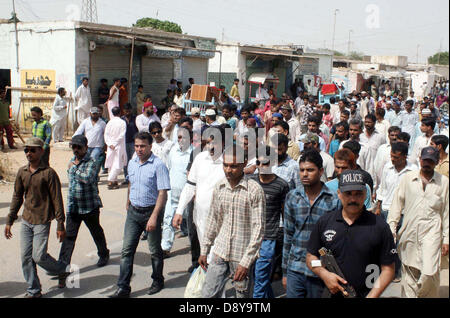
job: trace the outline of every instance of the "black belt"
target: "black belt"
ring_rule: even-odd
[[[130,206],[136,211],[142,213],[150,211],[148,210],[153,210],[155,206],[143,207],[136,207],[132,205]]]

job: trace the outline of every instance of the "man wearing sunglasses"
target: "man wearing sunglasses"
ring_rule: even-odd
[[[258,169],[258,174],[251,177],[254,180],[261,186],[264,191],[266,201],[265,230],[259,257],[256,261],[255,266],[255,279],[253,293],[253,298],[273,298],[274,296],[271,284],[271,279],[272,265],[275,259],[275,248],[278,235],[280,219],[282,214],[286,196],[289,191],[289,184],[281,178],[273,173],[272,166],[276,163],[270,161],[270,154],[271,150],[269,146],[265,146],[265,154],[260,154],[256,162],[256,166]]]
[[[99,259],[97,264],[98,268],[106,265],[109,259],[109,254],[103,229],[99,223],[100,209],[103,205],[99,196],[96,161],[88,155],[88,141],[86,137],[79,135],[75,135],[72,139],[70,143],[74,156],[69,163],[68,172],[69,183],[68,204],[68,208],[66,221],[67,235],[61,247],[59,260],[66,264],[70,264],[80,226],[83,221],[86,224],[97,246]],[[66,277],[59,275],[59,287],[64,289]]]
[[[22,214],[21,245],[22,270],[28,286],[25,298],[38,298],[42,296],[40,283],[37,273],[36,264],[48,271],[58,275],[65,273],[66,265],[62,261],[57,261],[47,253],[48,244],[51,222],[55,218],[57,222],[56,232],[59,242],[63,241],[66,235],[64,227],[65,216],[60,181],[56,172],[40,160],[44,154],[44,143],[40,138],[34,137],[27,140],[24,151],[29,164],[19,169],[17,174],[9,213],[4,232],[6,239],[12,239],[11,228],[22,205],[25,206]]]

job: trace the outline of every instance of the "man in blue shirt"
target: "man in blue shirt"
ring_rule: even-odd
[[[164,209],[167,199],[167,192],[170,188],[169,173],[164,163],[152,153],[152,145],[153,139],[149,133],[145,132],[139,132],[135,138],[135,149],[137,157],[131,160],[128,165],[128,178],[129,182],[128,191],[128,197],[126,206],[127,210],[127,217],[125,225],[119,277],[118,282],[118,288],[115,293],[109,296],[112,298],[128,298],[131,291],[130,283],[133,269],[133,260],[141,235],[145,229],[148,233],[148,243],[152,261],[152,266],[153,272],[152,276],[153,282],[148,292],[149,295],[157,293],[164,287],[163,266],[163,252],[161,246],[162,226],[162,222],[164,214]]]
[[[320,153],[315,150],[306,150],[300,158],[300,177],[303,184],[287,194],[285,207],[284,222],[283,270],[283,284],[287,291],[287,298],[320,298],[323,290],[324,285],[320,279],[307,267],[306,260],[307,246],[312,228],[321,216],[338,208],[339,201],[337,195],[331,191],[320,180],[321,176],[324,172],[323,165],[323,161]]]
[[[168,200],[170,200],[170,204],[167,204],[164,215],[162,239],[162,247],[163,251],[168,253],[172,248],[175,236],[175,229],[172,225],[172,221],[179,202],[181,193],[187,181],[187,168],[192,150],[194,149],[191,144],[192,136],[192,131],[182,127],[177,131],[178,143],[172,147],[169,153],[167,161],[167,165],[171,182],[171,191]]]

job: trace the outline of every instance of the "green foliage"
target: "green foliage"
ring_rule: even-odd
[[[334,51],[334,56],[345,56],[345,54],[341,52],[337,51]]]
[[[351,51],[348,57],[353,60],[361,60],[361,62],[364,58],[364,53],[358,52],[353,51],[352,53]]]
[[[436,54],[428,58],[428,63],[430,64],[449,65],[449,53],[448,51],[446,52],[436,53]]]
[[[168,21],[164,21],[152,18],[142,18],[137,20],[135,24],[133,24],[133,27],[150,27],[154,29],[170,32],[182,34],[182,30],[181,26],[173,22]]]

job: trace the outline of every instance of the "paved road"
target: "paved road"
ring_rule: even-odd
[[[66,297],[95,297],[102,298],[115,291],[119,271],[120,253],[122,245],[122,238],[125,219],[125,208],[126,188],[115,190],[106,190],[106,176],[102,174],[99,188],[104,207],[101,213],[101,220],[111,253],[111,260],[107,267],[101,268],[96,267],[97,258],[95,245],[86,227],[83,224],[80,230],[72,260],[73,264],[79,268],[79,288],[57,289],[57,282],[49,278],[43,270],[38,267],[38,272],[45,297],[61,298]],[[151,262],[148,251],[147,243],[142,241],[139,245],[135,258],[134,272],[132,280],[132,297],[151,297],[176,298],[183,297],[189,275],[186,271],[190,264],[189,243],[187,238],[176,239],[172,252],[172,256],[165,260],[164,267],[165,287],[160,293],[150,296],[146,294],[151,282]],[[15,223],[12,229],[13,239],[8,241],[2,236],[12,194],[12,185],[0,185],[0,252],[0,297],[22,297],[26,290],[26,286],[21,269],[20,258],[20,221]],[[67,144],[62,144],[57,146],[62,150],[52,149],[51,164],[59,174],[63,187],[63,196],[67,196],[67,178],[65,170],[72,153],[64,149],[68,149]],[[53,222],[49,244],[49,252],[52,256],[58,257],[60,245],[56,239],[56,224]],[[400,284],[392,284],[385,293],[384,297],[400,297]],[[448,297],[448,269],[442,275],[443,288],[442,286],[442,297]],[[284,297],[284,292],[279,281],[273,284],[276,297]],[[26,163],[20,149],[15,157],[20,165]]]

